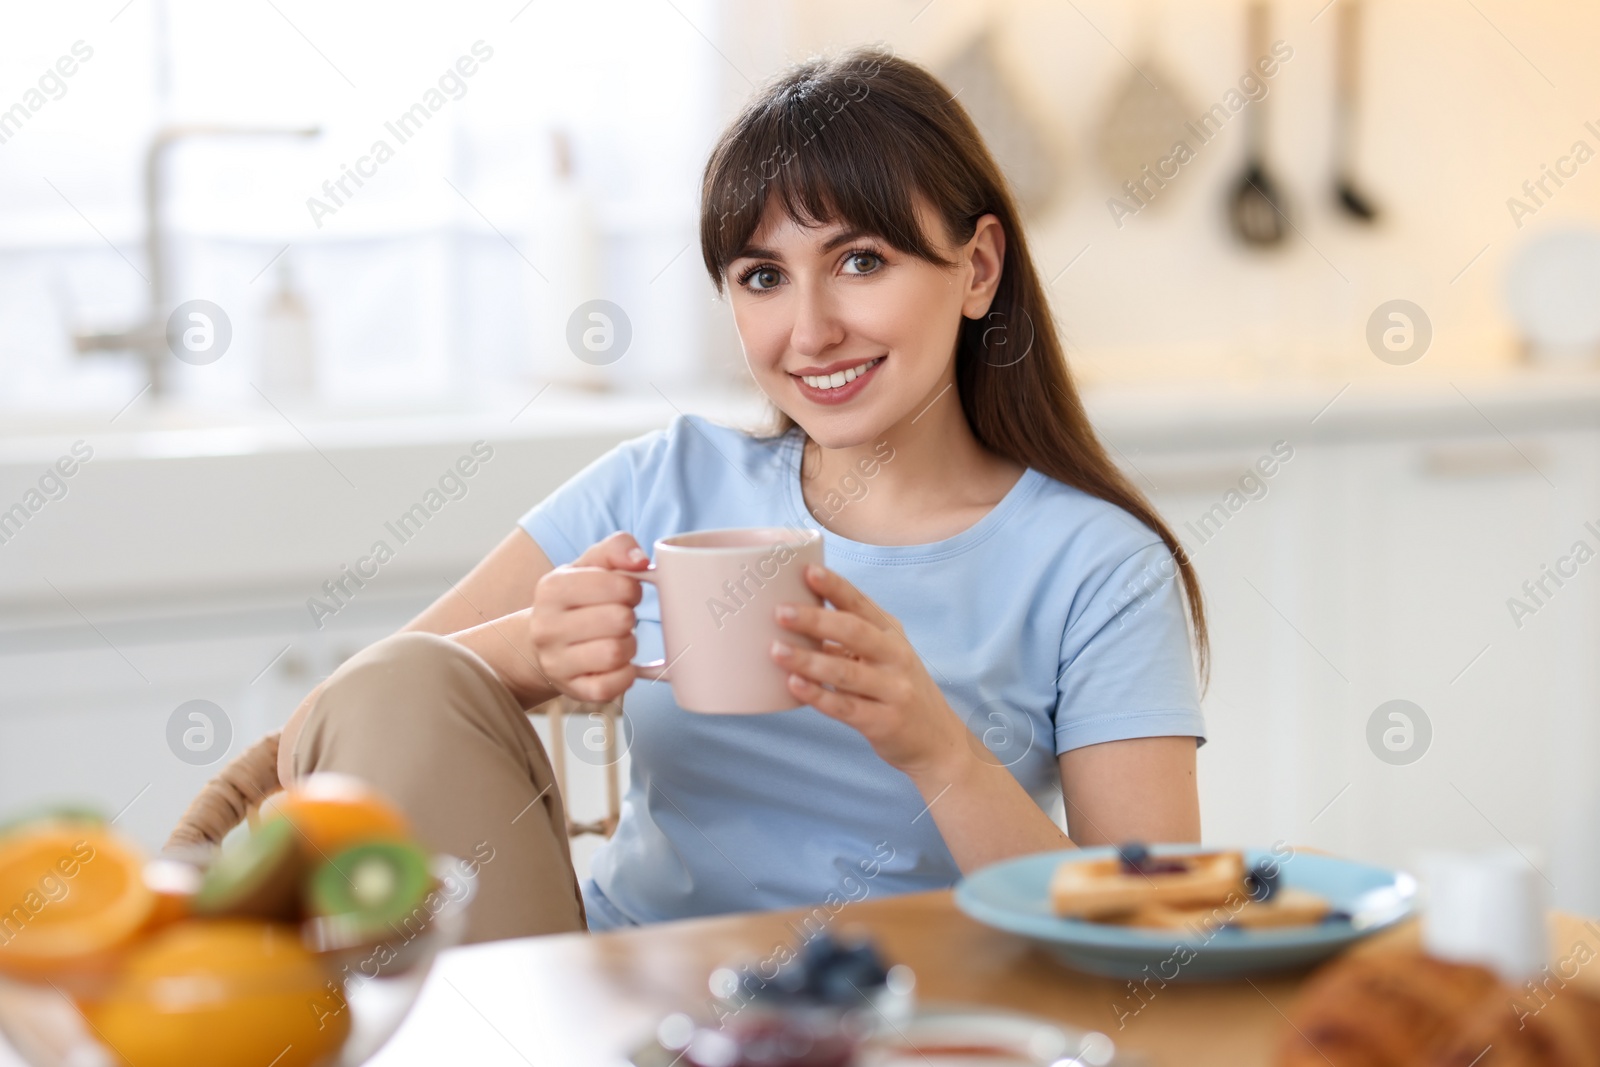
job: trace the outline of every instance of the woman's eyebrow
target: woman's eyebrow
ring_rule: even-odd
[[[747,245],[735,253],[730,262],[748,258],[782,260],[781,256],[774,250],[766,248]]]
[[[853,228],[841,232],[830,238],[821,246],[821,251],[827,253],[842,245],[870,235],[858,228]]]
[[[858,228],[852,228],[838,233],[826,240],[820,247],[820,251],[825,254],[844,244],[869,235],[865,231]],[[737,260],[747,258],[780,260],[784,258],[775,250],[767,248],[747,245],[736,253],[732,259]]]

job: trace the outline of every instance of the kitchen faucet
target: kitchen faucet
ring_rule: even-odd
[[[150,297],[147,314],[142,322],[122,330],[73,334],[74,348],[79,353],[132,351],[145,362],[152,396],[160,396],[166,393],[166,360],[170,353],[167,345],[166,318],[172,311],[167,305],[169,291],[163,208],[165,193],[164,158],[168,149],[179,140],[203,137],[248,137],[263,136],[318,137],[321,128],[238,127],[215,125],[175,125],[158,128],[146,149],[144,172],[145,245],[148,264]]]

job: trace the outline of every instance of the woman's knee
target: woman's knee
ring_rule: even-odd
[[[296,763],[301,773],[309,769],[300,762],[300,757],[319,763],[333,741],[340,749],[349,744],[386,751],[447,743],[446,734],[466,728],[471,733],[514,731],[520,709],[490,669],[473,653],[442,635],[419,632],[402,632],[383,638],[347,659],[325,680],[296,745]]]
[[[323,683],[318,703],[399,712],[425,703],[443,687],[450,685],[472,654],[449,638],[430,633],[410,631],[390,635],[375,642],[344,661]]]

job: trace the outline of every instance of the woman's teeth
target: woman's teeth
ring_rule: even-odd
[[[801,376],[802,381],[815,389],[826,390],[841,387],[863,374],[880,362],[883,357],[877,357],[862,364],[824,376]]]

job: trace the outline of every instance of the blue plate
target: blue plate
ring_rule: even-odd
[[[984,924],[1038,941],[1074,969],[1119,978],[1152,978],[1161,982],[1229,978],[1310,965],[1409,916],[1415,908],[1416,881],[1408,874],[1315,853],[1243,849],[1247,864],[1276,858],[1282,885],[1303,889],[1326,898],[1334,910],[1350,915],[1313,925],[1252,930],[1198,926],[1185,930],[1152,930],[1060,918],[1053,913],[1047,886],[1060,863],[1101,859],[1116,853],[1111,847],[1029,854],[982,868],[958,883],[954,900],[965,913]],[[1180,855],[1216,849],[1192,845],[1152,846],[1153,856]]]

